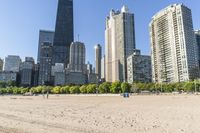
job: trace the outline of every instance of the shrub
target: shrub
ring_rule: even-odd
[[[112,84],[110,88],[110,92],[113,93],[121,93],[122,92],[121,89],[121,82],[119,81],[117,81],[113,83]]]
[[[71,87],[70,88],[70,93],[73,94],[79,94],[80,93],[79,86],[73,86]]]
[[[94,93],[92,94],[96,93],[96,88],[97,88],[96,84],[91,84],[89,85],[88,85],[86,89],[87,89],[87,93],[92,93],[90,94]]]
[[[50,91],[54,94],[60,94],[61,90],[60,92],[61,88],[62,87],[57,86],[55,87]]]
[[[60,88],[60,93],[65,94],[69,94],[70,92],[70,87],[69,86],[65,86]]]
[[[84,94],[87,93],[87,85],[83,85],[78,89],[80,89],[80,93]]]
[[[101,84],[98,89],[99,93],[102,93],[100,94],[105,93],[109,93],[110,91],[110,83],[106,82],[105,82]]]
[[[131,87],[132,86],[128,83],[125,82],[121,84],[122,93],[130,93]]]

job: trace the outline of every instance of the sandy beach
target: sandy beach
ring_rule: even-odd
[[[12,96],[0,96],[0,133],[162,133],[200,133],[200,96],[184,95],[168,96],[135,96],[125,99],[119,96],[50,96],[50,99],[45,99],[41,96],[34,97]]]

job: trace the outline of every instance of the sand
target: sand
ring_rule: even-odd
[[[170,95],[168,96],[135,96],[125,99],[119,96],[50,96],[50,99],[45,99],[41,96],[34,97],[12,96],[0,96],[0,133],[200,133],[200,96],[190,95]]]

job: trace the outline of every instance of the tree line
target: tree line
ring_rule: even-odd
[[[126,93],[139,93],[144,91],[148,91],[154,93],[159,92],[166,93],[175,92],[173,91],[182,92],[199,92],[200,90],[200,83],[195,81],[186,82],[174,83],[164,83],[160,84],[156,83],[142,83],[138,82],[130,84],[125,82],[121,82],[117,81],[118,82],[111,83],[105,82],[101,84],[97,85],[98,84],[77,85],[56,86],[55,87],[49,86],[40,86],[28,88],[18,87],[13,86],[13,83],[6,84],[1,82],[0,83],[0,94],[13,94],[15,95],[20,94],[24,94],[29,92],[33,94],[43,94],[48,92],[52,94],[97,94],[95,93],[102,94],[111,93],[115,94]]]

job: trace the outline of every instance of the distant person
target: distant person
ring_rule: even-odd
[[[49,97],[49,91],[47,91],[47,100]]]

